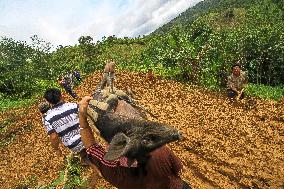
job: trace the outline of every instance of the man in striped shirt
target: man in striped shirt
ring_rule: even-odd
[[[43,121],[50,139],[52,147],[54,148],[57,154],[61,154],[59,147],[60,138],[62,143],[74,153],[80,152],[81,156],[84,154],[84,148],[83,144],[81,140],[79,123],[78,112],[78,105],[75,103],[63,102],[60,90],[55,88],[51,88],[46,91],[44,95],[44,99],[51,104],[51,108],[45,113],[43,117]]]

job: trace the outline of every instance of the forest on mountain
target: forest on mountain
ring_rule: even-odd
[[[80,97],[91,94],[99,79],[106,60],[112,59],[117,62],[117,86],[125,91],[129,87],[141,96],[140,103],[159,116],[158,121],[172,125],[184,133],[187,141],[169,145],[182,160],[187,170],[181,176],[196,188],[283,188],[284,173],[283,169],[284,155],[283,151],[284,89],[284,0],[204,0],[147,36],[140,36],[135,38],[107,36],[96,42],[91,36],[81,36],[76,45],[56,47],[35,35],[31,37],[31,43],[4,37],[0,38],[0,153],[0,186],[7,188],[55,188],[65,182],[64,169],[76,173],[71,179],[70,188],[84,185],[83,178],[89,178],[91,171],[73,164],[70,160],[65,167],[62,159],[57,159],[51,148],[41,122],[41,118],[36,106],[46,89],[50,87],[58,87],[57,78],[74,70],[80,71],[85,81],[74,89]],[[243,69],[249,72],[249,83],[245,93],[248,99],[253,99],[254,107],[229,105],[225,97],[226,79],[231,70],[231,66],[238,61],[241,63]],[[111,188],[101,177],[96,180],[88,180],[94,188]],[[148,81],[145,75],[149,70],[153,71],[156,81]],[[74,100],[64,93],[64,98],[69,101]]]
[[[100,41],[95,41],[89,36],[80,37],[78,45],[55,47],[33,35],[31,45],[25,42],[3,37],[0,42],[0,67],[1,71],[0,80],[0,99],[19,99],[24,100],[31,99],[41,93],[45,88],[56,84],[56,80],[60,75],[72,70],[77,69],[86,75],[102,68],[105,60],[111,58],[117,61],[119,68],[144,72],[150,69],[162,77],[185,81],[213,89],[218,89],[224,85],[224,78],[230,71],[231,65],[240,60],[244,69],[249,72],[249,86],[247,91],[249,95],[278,99],[283,95],[284,76],[283,51],[283,1],[271,0],[250,1],[246,0],[208,0],[199,3],[182,14],[171,22],[150,35],[136,38],[118,38],[114,36],[105,37]]]

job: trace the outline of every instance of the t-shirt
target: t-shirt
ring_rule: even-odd
[[[75,103],[66,103],[62,102],[54,106],[47,112],[43,118],[44,124],[46,128],[48,134],[55,132],[59,135],[63,144],[74,152],[78,152],[82,150],[84,148],[81,140],[78,113],[78,105]]]
[[[229,89],[234,87],[239,91],[244,88],[247,83],[248,78],[247,73],[248,72],[242,71],[241,71],[239,76],[235,76],[233,73],[228,77],[228,81],[227,85]]]

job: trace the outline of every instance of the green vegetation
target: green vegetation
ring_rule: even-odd
[[[12,108],[27,107],[36,101],[34,100],[36,99],[14,99],[16,100],[10,99],[6,99],[2,98],[4,99],[0,99],[0,112],[7,110],[11,110]]]
[[[245,93],[250,96],[254,96],[259,97],[265,99],[270,99],[279,100],[280,98],[284,96],[284,87],[274,87],[262,85],[249,84],[247,88]]]
[[[8,118],[4,120],[5,121],[0,122],[0,134],[4,133],[5,131],[6,133],[7,127],[14,121],[12,119]]]
[[[145,72],[152,68],[154,73],[165,78],[178,80],[190,84],[212,90],[223,90],[225,77],[230,73],[233,64],[240,60],[243,67],[249,74],[249,85],[245,92],[249,96],[278,100],[284,96],[284,0],[205,0],[191,8],[169,23],[147,36],[135,38],[125,38],[121,39],[114,36],[105,37],[100,41],[94,42],[91,36],[83,36],[78,39],[79,44],[72,46],[60,46],[51,52],[52,45],[33,35],[31,44],[5,37],[0,40],[0,112],[15,108],[28,106],[41,96],[46,88],[57,86],[56,80],[61,75],[76,69],[85,75],[102,69],[106,60],[113,59],[118,63],[118,69]],[[52,189],[59,185],[66,189],[85,187],[86,182],[81,176],[82,168],[78,161],[68,158],[65,170],[60,172],[59,177],[48,185],[39,187],[38,189]],[[15,188],[36,187],[38,183],[36,176],[32,176],[21,183]],[[9,144],[15,139],[16,134],[12,133],[0,142],[0,148]],[[0,134],[4,133],[13,120],[7,119],[0,123]]]
[[[74,157],[68,156],[66,159],[66,163],[65,170],[60,171],[58,178],[52,181],[50,184],[46,185],[41,185],[36,175],[31,175],[24,180],[19,182],[13,189],[36,188],[39,189],[53,189],[58,188],[58,186],[63,189],[69,189],[78,188],[78,189],[87,187],[87,182],[80,176],[82,172],[83,169],[80,163],[80,161],[78,157]]]
[[[153,34],[164,34],[170,31],[172,27],[176,26],[180,26],[184,28],[190,28],[190,26],[197,18],[210,13],[215,12],[226,10],[232,8],[245,8],[250,6],[259,1],[255,0],[204,0],[199,3],[195,6],[192,7],[188,9],[177,17],[161,27],[154,31]]]
[[[284,86],[284,49],[283,30],[284,26],[283,1],[279,0],[205,0],[192,7],[171,22],[150,35],[136,38],[126,38],[121,39],[114,36],[105,37],[100,41],[94,42],[90,36],[83,36],[78,39],[79,45],[69,46],[59,46],[53,52],[51,44],[41,40],[36,36],[32,36],[32,44],[7,38],[0,39],[0,67],[1,71],[0,80],[0,94],[1,110],[17,106],[31,101],[21,99],[33,99],[41,96],[46,87],[57,86],[56,81],[59,76],[75,69],[79,70],[83,74],[88,74],[103,68],[104,60],[113,59],[119,63],[119,69],[146,72],[149,68],[162,77],[193,83],[211,89],[218,89],[224,85],[224,76],[230,72],[230,66],[240,59],[243,66],[249,73],[249,82],[251,83],[248,94],[254,95],[264,98],[278,99],[283,95],[281,86]],[[265,92],[263,85],[267,86],[273,94]],[[261,88],[261,91],[256,92],[257,88]]]
[[[55,186],[61,186],[62,189],[84,188],[86,188],[87,184],[87,182],[81,177],[82,169],[79,158],[77,157],[68,156],[66,159],[66,165],[65,170],[61,171],[58,178],[51,182],[52,183],[46,186],[39,186],[38,189],[53,189],[57,187]]]
[[[38,179],[36,175],[30,175],[28,178],[23,181],[20,181],[19,184],[18,184],[14,187],[11,189],[24,189],[31,188],[31,187],[35,188],[38,182]]]

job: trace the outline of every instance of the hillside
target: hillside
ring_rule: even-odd
[[[119,72],[117,76],[117,87],[123,89],[129,87],[141,98],[139,102],[158,116],[158,121],[169,124],[182,131],[187,140],[170,144],[171,149],[182,159],[184,166],[182,177],[190,183],[193,188],[225,188],[284,188],[284,125],[283,121],[284,111],[284,101],[278,101],[253,99],[257,104],[252,110],[246,106],[247,98],[243,104],[230,104],[221,93],[213,93],[192,85],[187,85],[174,81],[157,79],[156,81],[148,81],[143,73]],[[29,107],[0,114],[1,131],[0,168],[0,188],[14,188],[22,183],[27,183],[26,188],[34,188],[39,185],[46,185],[56,178],[63,167],[63,157],[57,157],[50,147],[47,136],[41,122],[41,117],[35,105]],[[83,83],[76,90],[80,96],[91,94],[99,79],[99,73],[94,73],[85,78]],[[92,173],[90,169],[84,169],[84,176],[89,178],[93,188],[103,187],[107,189],[111,187],[101,178],[91,178]],[[65,100],[72,100],[65,93]],[[6,140],[7,144],[3,145]]]
[[[188,9],[177,17],[166,24],[155,30],[152,34],[164,34],[170,31],[173,27],[178,26],[180,26],[184,28],[189,28],[190,26],[193,22],[195,20],[199,17],[207,14],[211,12],[214,12],[223,11],[229,8],[239,8],[246,7],[253,4],[259,1],[251,0],[205,0],[200,2],[194,6]]]

